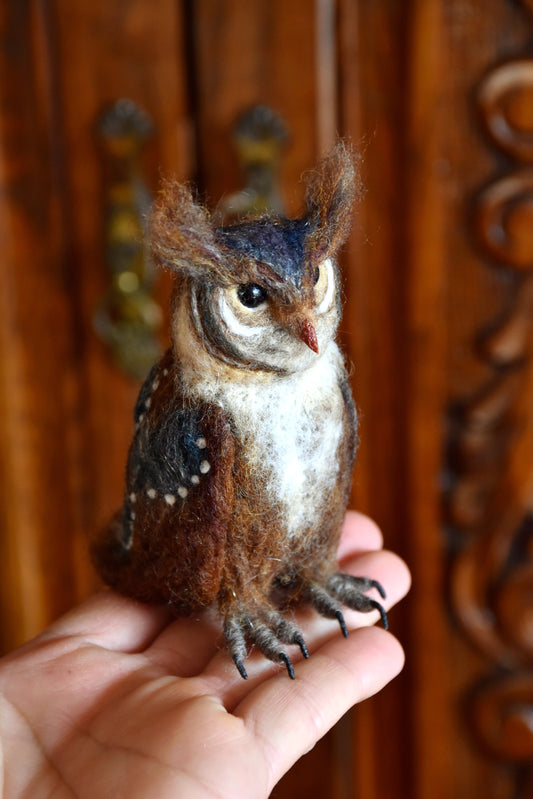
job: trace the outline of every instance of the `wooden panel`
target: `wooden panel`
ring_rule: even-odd
[[[407,41],[408,52],[405,186],[409,199],[406,217],[406,265],[407,277],[405,344],[408,374],[404,404],[406,424],[406,517],[409,542],[405,551],[413,571],[413,589],[410,605],[410,638],[408,642],[411,667],[407,674],[411,690],[410,708],[413,730],[411,745],[412,792],[417,796],[439,799],[457,795],[454,783],[454,750],[441,742],[454,740],[454,718],[450,710],[454,704],[450,683],[451,669],[442,670],[442,661],[447,652],[449,629],[445,600],[445,574],[446,558],[442,536],[440,477],[443,462],[446,397],[446,280],[448,265],[446,258],[444,232],[445,170],[438,170],[449,113],[443,105],[443,75],[447,68],[447,47],[444,22],[444,2],[425,3],[421,0],[413,4]],[[432,680],[428,675],[440,675]]]
[[[404,127],[406,95],[405,88],[404,39],[408,22],[403,3],[340,3],[339,31],[340,41],[341,130],[361,152],[361,178],[364,190],[345,260],[347,302],[342,327],[346,347],[354,364],[353,391],[361,414],[361,442],[355,474],[354,506],[373,515],[382,527],[387,547],[407,551],[406,456],[409,450],[406,427],[407,355],[405,347],[407,291],[405,231],[408,196],[403,165]],[[379,696],[353,710],[354,746],[352,756],[354,795],[363,799],[378,796],[410,796],[412,781],[409,675],[408,670]],[[391,629],[406,646],[409,621],[404,608],[391,614]]]
[[[412,599],[391,614],[391,627],[407,648],[406,672],[374,700],[362,704],[292,770],[273,793],[277,797],[443,799],[485,796],[489,799],[524,799],[531,794],[531,536],[533,512],[531,459],[533,371],[528,359],[533,333],[531,178],[532,3],[528,0],[372,0],[250,0],[198,0],[194,2],[127,0],[6,0],[0,12],[0,228],[5,264],[0,302],[0,555],[1,644],[6,648],[29,636],[91,588],[93,577],[85,556],[85,535],[104,522],[119,501],[136,384],[120,373],[92,329],[93,311],[108,285],[103,248],[104,165],[95,126],[103,111],[120,97],[130,97],[154,119],[157,133],[144,158],[148,182],[155,188],[160,175],[196,176],[210,206],[242,185],[230,133],[235,117],[252,104],[267,103],[285,118],[293,135],[281,175],[288,211],[298,212],[302,198],[301,176],[328,147],[337,131],[350,137],[361,154],[362,199],[344,261],[347,301],[341,336],[355,366],[353,388],[362,414],[362,442],[353,493],[355,506],[378,518],[389,546],[403,553],[415,573]]]
[[[93,331],[92,316],[110,280],[104,269],[103,224],[103,164],[95,127],[104,109],[121,97],[131,97],[152,116],[159,134],[146,165],[150,183],[156,187],[160,169],[183,176],[190,166],[180,6],[161,0],[148,8],[144,2],[99,3],[35,2],[5,3],[2,12],[2,112],[0,122],[4,252],[9,255],[2,295],[2,390],[3,511],[7,533],[3,538],[4,646],[12,646],[34,633],[92,588],[94,578],[86,554],[86,536],[105,520],[121,500],[124,464],[132,426],[132,409],[138,385],[120,373]]]
[[[531,395],[529,372],[519,369],[531,338],[532,309],[529,270],[532,263],[529,216],[530,71],[524,51],[532,29],[525,5],[498,1],[487,3],[438,3],[371,3],[340,3],[341,129],[363,145],[362,174],[366,192],[348,253],[349,264],[347,341],[356,365],[354,389],[364,418],[355,493],[356,503],[381,521],[388,544],[405,555],[414,573],[414,588],[409,601],[392,616],[392,625],[407,649],[406,672],[368,707],[355,710],[354,780],[358,797],[386,795],[413,797],[527,796],[531,786],[531,750],[525,720],[531,708],[530,672],[498,681],[494,670],[484,693],[479,678],[490,675],[474,647],[482,637],[493,642],[493,667],[532,664],[527,637],[531,583],[529,559],[531,491],[530,443]],[[488,147],[478,93],[488,80],[501,87],[501,66],[516,54],[517,62],[499,108],[491,110],[497,131],[508,130],[505,144]],[[491,259],[511,265],[518,258],[519,281],[508,268],[489,266],[475,221],[479,198],[486,226],[494,195],[503,214],[491,218],[484,239],[496,235]],[[448,537],[442,506],[443,477],[453,480],[454,529]],[[447,410],[452,406],[454,425],[452,474],[446,471]],[[448,596],[452,589],[457,614],[468,629],[470,645],[449,619]],[[450,556],[459,546],[460,550],[448,585]],[[507,158],[529,163],[519,173]],[[514,255],[493,252],[511,246]],[[514,179],[501,182],[498,171]]]
[[[57,61],[57,90],[61,112],[67,210],[64,223],[71,233],[70,267],[76,275],[73,293],[83,339],[85,431],[84,489],[82,525],[85,533],[92,532],[104,523],[121,502],[125,459],[132,432],[132,410],[139,384],[117,369],[106,346],[93,334],[92,320],[95,309],[111,281],[104,264],[104,159],[96,128],[104,112],[120,98],[126,97],[147,113],[155,127],[154,143],[147,146],[145,165],[147,182],[155,191],[161,172],[184,177],[189,167],[187,111],[183,75],[182,25],[179,6],[167,0],[160,0],[149,7],[138,0],[118,3],[96,2],[78,4],[58,0],[52,4],[54,42]]]
[[[72,339],[72,312],[69,302],[69,279],[64,267],[65,236],[61,223],[61,203],[59,177],[54,160],[53,122],[50,105],[50,63],[43,30],[43,16],[33,3],[5,2],[0,13],[1,36],[0,65],[1,240],[4,263],[0,296],[0,446],[2,451],[0,488],[1,526],[0,586],[2,621],[1,645],[4,649],[20,642],[38,630],[72,600],[75,589],[72,567],[72,533],[76,526],[75,491],[69,460],[76,443],[72,422],[78,411],[76,346]]]
[[[191,35],[194,41],[195,109],[198,128],[198,158],[199,182],[212,206],[225,194],[242,186],[231,140],[231,130],[238,115],[254,104],[266,104],[279,113],[287,123],[291,134],[291,143],[284,161],[282,180],[287,208],[290,213],[300,212],[302,199],[301,176],[332,143],[335,130],[333,89],[330,85],[334,69],[334,53],[333,2],[310,3],[299,0],[252,1],[244,4],[236,0],[200,0],[194,4]],[[319,31],[318,20],[323,24]],[[319,84],[317,74],[322,76]]]

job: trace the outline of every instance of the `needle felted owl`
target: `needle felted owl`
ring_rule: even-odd
[[[136,428],[128,459],[124,505],[91,553],[99,573],[110,586],[131,597],[148,602],[169,603],[178,614],[189,614],[216,603],[229,651],[243,678],[248,644],[254,644],[267,658],[285,664],[291,679],[295,672],[285,646],[295,644],[309,657],[302,634],[280,609],[280,604],[309,603],[323,616],[337,620],[347,636],[341,605],[365,612],[377,609],[386,627],[386,614],[380,603],[366,594],[374,587],[384,597],[380,584],[369,578],[338,573],[335,557],[348,497],[357,438],[356,415],[342,356],[334,340],[340,316],[340,288],[335,256],[348,233],[356,190],[354,171],[347,149],[340,143],[318,166],[308,182],[306,214],[298,219],[263,217],[216,229],[184,185],[168,184],[155,208],[151,222],[151,247],[155,261],[175,272],[172,312],[172,345],[144,382],[134,411]]]

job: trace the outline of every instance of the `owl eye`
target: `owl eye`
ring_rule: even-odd
[[[256,308],[265,302],[267,295],[266,291],[260,286],[254,283],[249,283],[240,285],[237,290],[237,295],[240,302],[247,308]]]
[[[314,284],[315,286],[318,282],[320,277],[320,268],[318,265],[315,269],[314,274]]]

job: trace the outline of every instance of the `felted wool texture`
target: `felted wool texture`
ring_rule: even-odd
[[[240,441],[247,442],[244,454],[250,472],[257,475],[274,504],[281,509],[285,522],[287,542],[313,528],[338,478],[338,449],[343,437],[344,398],[339,386],[339,377],[344,370],[343,360],[335,343],[330,341],[324,354],[311,366],[281,379],[277,376],[259,382],[240,378],[239,374],[215,381],[209,372],[194,383],[193,396],[220,406],[231,420],[231,428]]]
[[[178,614],[195,613],[214,602],[222,618],[228,647],[243,677],[247,643],[253,642],[266,657],[285,663],[290,676],[294,676],[284,645],[297,644],[306,655],[302,633],[279,612],[277,604],[308,601],[322,614],[342,621],[339,601],[368,610],[374,606],[362,595],[373,582],[352,583],[347,576],[336,575],[335,555],[349,494],[357,437],[357,419],[342,356],[335,342],[340,313],[340,279],[335,257],[349,230],[356,187],[354,170],[346,147],[341,142],[309,178],[306,211],[300,219],[262,217],[215,230],[206,210],[196,205],[188,188],[174,183],[166,184],[149,224],[154,260],[175,272],[171,322],[172,346],[144,382],[134,411],[135,431],[128,459],[123,507],[92,547],[93,559],[103,579],[122,593],[142,600],[169,603]]]
[[[152,254],[155,262],[174,271],[182,271],[191,276],[199,276],[201,281],[226,286],[249,281],[262,282],[272,291],[278,290],[287,299],[298,296],[294,289],[311,283],[315,266],[338,250],[346,239],[351,228],[354,201],[360,191],[352,161],[353,157],[344,143],[340,142],[309,176],[306,197],[307,211],[301,219],[295,220],[266,216],[221,228],[211,227],[209,212],[195,203],[188,186],[168,180],[161,190],[149,223]]]

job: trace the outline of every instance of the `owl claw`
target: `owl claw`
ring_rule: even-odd
[[[246,642],[251,643],[267,658],[274,662],[282,662],[286,666],[289,677],[295,679],[294,668],[290,659],[283,649],[283,644],[298,645],[305,659],[309,657],[309,653],[302,635],[298,628],[278,611],[271,607],[266,606],[249,613],[242,612],[226,617],[224,629],[227,645],[236,666],[242,678],[247,680],[247,675],[243,662],[246,657]]]
[[[336,617],[339,623],[342,633],[343,637],[346,638],[348,637],[348,632],[345,621],[344,617],[341,610],[337,610],[335,614]]]
[[[248,676],[245,668],[242,662],[238,657],[234,656],[233,659],[236,666],[241,676],[244,680],[248,680]]]
[[[291,680],[295,680],[295,675],[292,663],[290,659],[286,653],[282,652],[279,656],[280,660],[284,663],[287,669],[288,674]]]
[[[336,618],[340,625],[343,636],[348,638],[348,632],[339,602],[354,610],[361,612],[367,612],[375,610],[379,612],[384,628],[388,629],[387,613],[381,603],[366,596],[366,592],[373,588],[377,590],[382,598],[386,596],[383,588],[379,582],[365,577],[355,577],[341,573],[337,573],[330,576],[324,586],[311,582],[303,586],[302,597],[310,603],[319,613],[327,618]]]
[[[300,634],[296,634],[294,638],[294,642],[298,645],[305,659],[309,659],[309,653],[306,646],[305,642],[303,638]]]
[[[354,610],[365,613],[376,609],[379,612],[384,629],[388,629],[388,621],[387,614],[381,603],[367,596],[365,593],[373,588],[377,590],[381,597],[385,599],[386,595],[384,589],[378,581],[364,577],[357,577],[341,573],[331,575],[327,582],[327,592],[348,607]]]
[[[284,645],[297,645],[305,659],[309,658],[309,653],[302,634],[298,627],[272,606],[266,604],[247,612],[242,609],[226,617],[224,631],[228,647],[241,677],[247,680],[247,673],[243,663],[247,653],[247,643],[252,644],[269,660],[284,664],[290,679],[295,679],[294,667],[289,656],[284,650]],[[386,610],[380,602],[366,595],[367,590],[375,589],[384,600],[386,592],[378,581],[364,577],[355,577],[341,573],[330,575],[323,585],[311,581],[300,584],[302,600],[309,602],[323,617],[337,620],[343,636],[348,638],[348,630],[340,603],[354,610],[364,613],[377,610],[384,628],[388,630],[388,620]]]
[[[389,625],[388,624],[388,619],[387,614],[385,610],[381,604],[377,600],[369,599],[368,601],[370,605],[380,613],[382,624],[385,630],[388,630]]]
[[[381,584],[376,580],[371,580],[370,583],[371,583],[371,587],[375,588],[379,593],[382,599],[386,599],[386,593]]]

